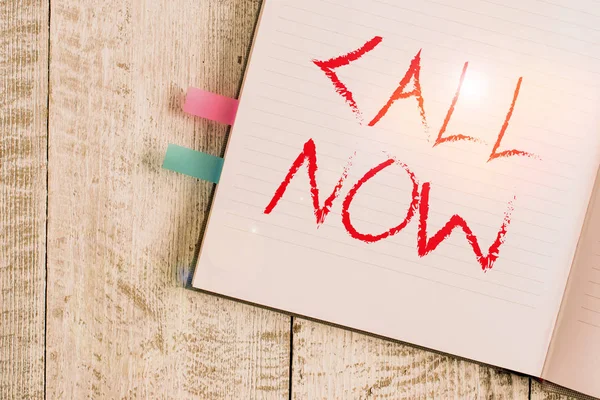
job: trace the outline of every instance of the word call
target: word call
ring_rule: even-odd
[[[428,235],[428,223],[431,183],[427,182],[420,184],[415,175],[408,166],[392,157],[388,158],[365,173],[350,189],[343,200],[341,217],[344,228],[352,238],[368,243],[376,242],[393,236],[402,231],[414,217],[418,219],[418,224],[416,250],[419,257],[424,257],[433,251],[457,229],[461,229],[483,271],[491,269],[499,257],[501,246],[505,241],[512,214],[515,197],[509,203],[502,222],[495,239],[484,255],[477,237],[464,219],[455,213],[434,235]],[[382,171],[393,166],[401,168],[408,176],[412,185],[410,202],[403,221],[379,234],[361,233],[352,223],[350,207],[356,195],[363,185]],[[316,180],[317,164],[316,147],[313,140],[309,138],[264,210],[264,214],[270,214],[278,204],[291,181],[301,166],[306,163],[310,186],[310,190],[317,227],[324,223],[348,176],[348,172],[352,164],[352,156],[334,188],[321,206],[319,199],[319,190]],[[360,123],[364,123],[364,118],[351,90],[340,80],[335,70],[361,58],[382,42],[383,38],[376,36],[361,47],[346,54],[326,60],[311,60],[315,65],[319,67],[333,84],[336,92],[343,97]],[[395,101],[415,97],[423,126],[429,130],[420,80],[421,60],[421,49],[410,62],[408,69],[389,99],[369,122],[367,126],[375,126],[388,112]],[[500,150],[501,143],[507,130],[517,102],[523,79],[519,77],[503,124],[487,161],[515,156],[523,156],[539,159],[537,155],[521,150]],[[468,70],[468,62],[465,62],[459,79],[458,86],[437,136],[433,147],[448,142],[468,141],[483,143],[479,138],[461,134],[446,135],[446,132],[460,96],[462,85]],[[406,88],[413,81],[413,89],[407,92]]]
[[[320,68],[332,83],[337,93],[341,95],[361,123],[365,120],[354,98],[352,91],[341,81],[336,73],[335,69],[348,65],[364,56],[382,42],[383,38],[376,36],[361,47],[346,54],[326,60],[312,60],[314,64]],[[420,80],[421,60],[421,49],[410,63],[408,69],[389,99],[370,122],[368,122],[368,126],[374,126],[386,115],[393,104],[398,100],[412,97],[416,99],[423,126],[428,130],[428,126]],[[465,62],[459,79],[458,86],[433,146],[434,147],[446,142],[468,141],[483,143],[480,139],[470,136],[459,134],[444,136],[460,96],[461,89],[467,72],[469,63]],[[489,157],[488,162],[498,158],[516,156],[524,156],[539,159],[535,154],[516,149],[500,151],[499,149],[507,129],[517,101],[523,78],[519,77],[508,112]],[[406,87],[413,81],[413,90],[406,92]]]

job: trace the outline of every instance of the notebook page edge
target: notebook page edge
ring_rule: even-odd
[[[589,250],[588,238],[594,233],[592,224],[599,222],[592,219],[599,212],[597,208],[600,204],[600,166],[589,197],[589,202],[577,247],[574,254],[568,280],[564,290],[563,299],[557,316],[542,373],[541,378],[546,379],[554,383],[585,394],[596,397],[600,396],[600,388],[590,389],[589,384],[584,387],[571,383],[573,379],[573,368],[564,367],[564,362],[559,354],[561,343],[567,342],[571,348],[580,341],[572,340],[573,331],[570,332],[566,330],[574,327],[570,324],[576,323],[572,318],[574,313],[578,309],[577,305],[581,302],[575,297],[582,288],[581,274],[588,275],[590,271],[585,271],[586,263],[589,258],[584,252]],[[559,364],[562,368],[555,368],[555,364]]]

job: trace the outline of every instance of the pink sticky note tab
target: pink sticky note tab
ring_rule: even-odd
[[[235,120],[239,102],[237,99],[231,98],[206,91],[197,88],[189,87],[183,107],[183,111],[189,114],[227,124],[232,125]]]

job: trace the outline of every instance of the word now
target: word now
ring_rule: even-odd
[[[514,208],[510,201],[501,226],[494,241],[488,250],[487,255],[483,255],[477,238],[463,218],[458,215],[453,215],[447,223],[436,233],[429,238],[427,231],[427,224],[429,212],[429,195],[432,183],[426,182],[420,185],[415,175],[406,164],[400,162],[390,158],[369,170],[357,181],[347,194],[342,203],[342,223],[349,235],[354,238],[367,243],[372,243],[392,236],[403,230],[418,212],[417,254],[422,258],[436,249],[440,243],[449,237],[455,228],[461,228],[479,263],[484,271],[491,269],[499,256],[500,247],[504,242],[511,219],[511,214]],[[393,166],[399,166],[408,176],[412,184],[411,201],[407,209],[405,218],[398,224],[379,234],[360,233],[352,223],[349,209],[355,196],[363,185],[383,170]],[[271,200],[264,210],[264,214],[270,214],[280,201],[292,179],[302,165],[306,162],[315,217],[317,226],[323,223],[330,211],[334,201],[338,197],[346,179],[351,165],[351,159],[331,193],[325,200],[322,207],[319,200],[319,189],[316,181],[317,163],[316,149],[314,140],[310,139],[304,144],[303,149],[293,163],[284,179],[276,190]]]
[[[319,67],[333,84],[336,92],[342,96],[361,123],[363,122],[363,117],[352,92],[339,78],[334,69],[348,65],[352,62],[357,60],[372,50],[383,41],[383,37],[376,36],[361,47],[344,55],[339,56],[326,60],[312,60],[315,65]],[[392,105],[398,100],[412,97],[416,99],[423,126],[428,130],[424,96],[421,89],[420,77],[421,63],[421,49],[411,61],[407,71],[390,97],[373,119],[367,125],[374,126],[386,115]],[[540,158],[535,154],[516,149],[500,151],[500,146],[507,129],[515,107],[519,94],[523,78],[519,77],[510,106],[491,153],[489,157],[488,162],[501,157],[522,156],[533,158]],[[470,136],[459,134],[444,136],[459,98],[464,79],[467,73],[469,63],[465,61],[455,94],[452,100],[433,147],[446,142],[454,142],[463,140],[483,143],[480,139]],[[405,90],[412,80],[414,89],[410,91]]]

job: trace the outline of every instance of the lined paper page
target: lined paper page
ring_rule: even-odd
[[[590,206],[570,276],[546,363],[543,377],[559,384],[570,387],[596,397],[600,397],[600,383],[597,378],[600,371],[600,361],[598,357],[600,350],[600,175],[597,181],[594,196]]]
[[[232,132],[193,283],[199,288],[532,374],[540,374],[599,161],[600,33],[592,1],[428,1],[266,0],[242,92],[240,106]],[[439,232],[450,220],[455,228],[449,236]],[[313,200],[318,189],[317,212]]]

